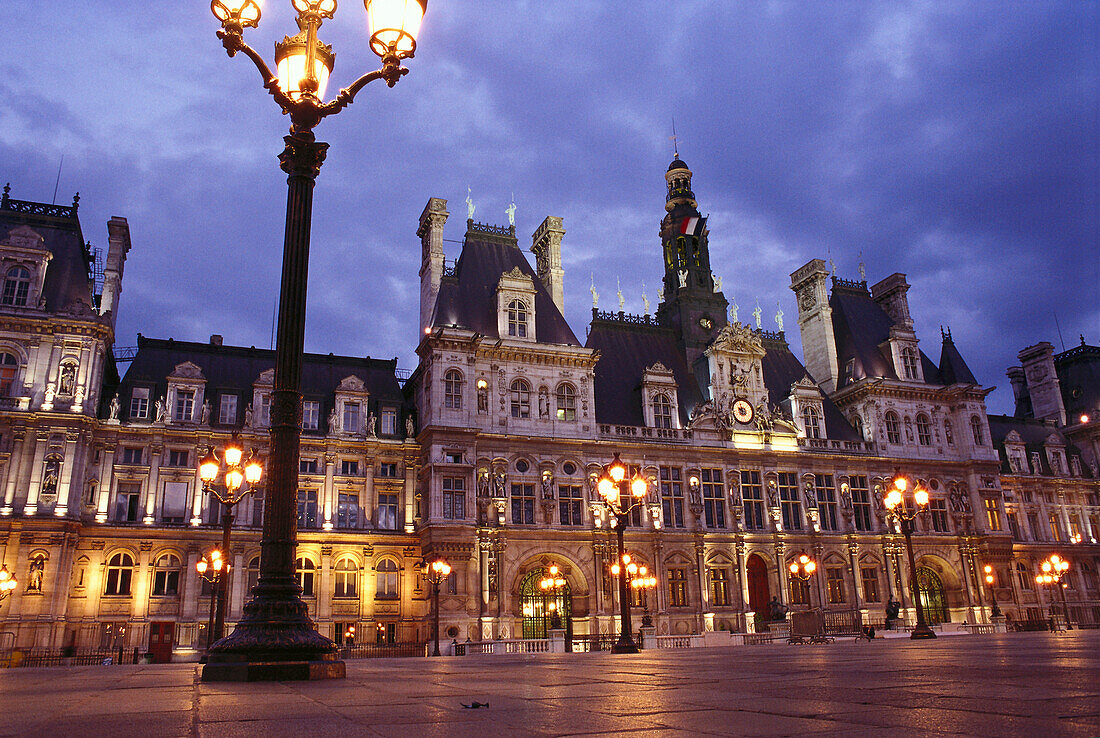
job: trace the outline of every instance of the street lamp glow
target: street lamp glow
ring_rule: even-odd
[[[631,490],[634,497],[639,498],[645,497],[648,491],[648,482],[639,474],[635,476],[631,483]]]
[[[211,7],[212,12],[222,23],[235,22],[244,27],[257,27],[261,14],[260,4],[255,0],[212,0]]]
[[[426,8],[427,0],[363,0],[367,15],[371,49],[381,58],[393,53],[399,58],[412,57],[415,51],[417,38]]]
[[[928,505],[929,501],[929,493],[923,488],[918,486],[914,493],[914,500],[918,506],[923,507]]]

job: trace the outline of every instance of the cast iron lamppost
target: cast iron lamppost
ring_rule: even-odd
[[[797,558],[788,566],[791,575],[806,584],[808,599],[807,605],[812,609],[814,605],[813,588],[809,585],[809,581],[816,570],[817,566],[816,562],[805,552],[801,552]]]
[[[994,588],[995,580],[994,569],[991,564],[985,564],[983,568],[985,581],[988,587],[991,604],[991,617],[1001,617],[1001,612],[998,605]]]
[[[9,597],[17,586],[17,580],[15,576],[8,571],[6,564],[0,565],[0,602]]]
[[[630,583],[632,587],[640,592],[643,610],[642,627],[652,627],[652,619],[650,615],[648,607],[647,590],[651,588],[655,588],[657,580],[654,576],[649,576],[648,569],[644,564],[636,567],[635,571],[636,575],[632,578]],[[627,565],[628,573],[635,565],[632,563]]]
[[[553,598],[550,603],[549,609],[551,613],[550,624],[551,629],[560,629],[562,625],[559,609],[557,603],[560,593],[566,582],[559,574],[560,570],[556,564],[552,564],[547,571],[547,576],[540,581],[539,585],[543,592],[544,614],[547,609],[547,595],[550,594]]]
[[[211,0],[211,10],[223,26],[217,34],[230,58],[242,51],[257,67],[265,87],[292,122],[279,162],[289,178],[270,428],[271,443],[270,474],[264,519],[259,580],[234,632],[214,645],[202,678],[212,680],[344,678],[345,665],[337,659],[335,643],[316,632],[295,579],[296,509],[302,405],[300,383],[303,350],[309,244],[313,188],[329,144],[317,142],[312,129],[322,120],[350,105],[359,91],[370,82],[383,79],[391,88],[408,70],[400,62],[413,56],[427,0],[364,0],[370,34],[369,46],[382,60],[382,68],[362,76],[327,103],[322,100],[334,59],[333,51],[316,37],[321,24],[334,16],[337,0],[291,0],[300,32],[276,45],[277,77],[259,54],[242,40],[245,27],[256,27],[262,14],[257,0]]]
[[[423,569],[425,577],[432,586],[433,610],[433,632],[434,648],[432,656],[440,657],[439,640],[439,600],[440,586],[451,573],[451,566],[444,559],[437,559],[430,563],[425,562]]]
[[[629,483],[629,494],[624,502],[624,487],[628,484],[626,480],[627,468],[616,451],[613,461],[605,467],[603,476],[598,480],[597,488],[607,507],[613,516],[610,522],[616,528],[617,552],[616,567],[620,562],[624,568],[630,562],[625,553],[624,533],[632,511],[641,507],[648,490],[648,483],[639,471]],[[618,576],[621,620],[619,639],[611,650],[615,653],[637,653],[638,649],[632,637],[629,594],[625,575]]]
[[[211,585],[210,614],[209,613],[206,647],[208,651],[214,641],[213,634],[215,627],[215,612],[220,609],[218,604],[222,595],[222,582],[228,575],[229,566],[227,561],[223,560],[221,551],[215,549],[207,556],[203,556],[196,564],[196,569],[202,579],[208,581]]]
[[[909,495],[909,479],[897,473],[884,501],[885,505],[898,523],[905,538],[910,570],[911,592],[916,607],[917,621],[916,626],[911,634],[911,639],[929,639],[937,637],[925,621],[923,606],[920,597],[919,585],[917,581],[915,560],[912,543],[912,536],[915,518],[928,506],[929,496],[927,490],[917,484]]]
[[[199,465],[199,474],[203,484],[203,489],[223,505],[222,523],[223,533],[221,552],[227,563],[230,559],[230,540],[234,507],[247,495],[254,491],[262,475],[262,467],[252,451],[246,460],[235,433],[233,439],[223,448],[224,474],[221,486],[214,483],[222,470],[222,466],[211,447]],[[229,575],[227,565],[225,575],[219,577],[216,615],[213,626],[213,639],[218,640],[223,637]],[[246,481],[249,485],[246,490],[243,485]]]
[[[1069,570],[1069,562],[1055,553],[1042,562],[1040,566],[1042,573],[1036,576],[1036,583],[1057,587],[1061,595],[1067,630],[1072,630],[1069,612],[1063,585],[1061,581],[1062,577]],[[1054,610],[1053,594],[1051,596],[1051,610]]]

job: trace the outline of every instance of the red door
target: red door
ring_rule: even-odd
[[[768,605],[770,598],[770,590],[768,582],[767,565],[759,555],[753,553],[746,562],[750,609],[759,615],[763,615],[766,619],[768,613]]]
[[[174,640],[174,622],[153,622],[151,626],[148,652],[152,654],[153,663],[171,663]]]

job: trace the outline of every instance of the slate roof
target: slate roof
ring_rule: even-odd
[[[1040,420],[1014,418],[1006,415],[992,415],[988,416],[992,443],[998,451],[1001,463],[1001,472],[1005,474],[1014,474],[1010,466],[1004,444],[1007,436],[1013,431],[1017,432],[1025,446],[1027,456],[1026,461],[1030,467],[1032,452],[1039,452],[1041,474],[1045,476],[1057,476],[1050,467],[1045,448],[1046,441],[1052,434],[1065,443],[1066,461],[1075,456],[1080,458],[1081,452],[1077,446],[1068,441],[1059,429]],[[1081,463],[1081,470],[1084,477],[1091,478],[1090,470],[1087,464]]]
[[[944,384],[979,384],[954,344],[949,332],[943,335],[943,344],[940,361],[940,376]]]
[[[1082,413],[1096,416],[1100,410],[1100,346],[1087,345],[1082,337],[1080,345],[1054,356],[1056,372],[1058,376],[1068,423],[1075,424]]]
[[[773,405],[789,397],[793,384],[810,375],[802,363],[789,348],[785,341],[764,338],[762,342],[766,352],[762,362],[763,379]],[[823,412],[827,438],[838,440],[861,441],[863,440],[830,398],[823,393]]]
[[[200,367],[206,379],[206,396],[214,406],[211,421],[217,427],[217,394],[234,393],[239,395],[236,427],[243,423],[245,407],[252,402],[253,385],[261,373],[274,367],[274,351],[261,349],[148,338],[139,334],[137,352],[118,389],[123,411],[119,414],[124,420],[129,407],[130,390],[134,385],[152,387],[151,402],[167,393],[167,378],[179,364],[189,361]],[[351,375],[359,377],[370,394],[368,411],[379,417],[379,403],[397,407],[399,411],[398,433],[403,436],[404,398],[396,376],[396,359],[387,360],[306,353],[304,357],[301,384],[304,398],[321,402],[318,434],[327,430],[326,420],[335,403],[335,390],[341,381]]]
[[[449,326],[453,325],[471,330],[490,338],[499,338],[495,291],[501,275],[516,268],[533,279],[535,290],[535,337],[539,343],[580,346],[580,343],[518,246],[514,235],[504,235],[507,231],[478,224],[469,227],[453,276],[443,276],[431,321],[433,327]]]

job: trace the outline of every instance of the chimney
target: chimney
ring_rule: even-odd
[[[1034,417],[1038,419],[1049,420],[1063,426],[1066,421],[1066,414],[1053,358],[1053,346],[1045,341],[1019,351],[1018,357],[1021,362]]]
[[[805,366],[822,390],[827,394],[836,391],[839,372],[831,309],[829,305],[826,281],[830,273],[822,259],[813,259],[791,274],[791,289],[796,293],[799,312],[798,319],[802,340]]]
[[[420,270],[421,290],[419,334],[428,327],[435,305],[444,268],[443,235],[444,226],[449,216],[446,199],[430,198],[421,214],[417,234],[422,243],[422,265]]]
[[[564,306],[563,269],[561,263],[561,242],[565,233],[562,217],[547,216],[532,236],[531,252],[536,256],[536,272],[560,312],[564,315]]]
[[[907,294],[910,285],[906,282],[905,275],[900,273],[895,273],[875,284],[871,289],[872,300],[879,304],[896,325],[909,331],[913,330],[913,323],[910,315]]]
[[[125,261],[131,246],[129,227],[125,218],[114,216],[108,222],[109,247],[104,270],[104,284],[100,304],[100,312],[102,316],[110,313],[112,326],[115,323],[120,295]]]
[[[211,334],[209,341],[210,345],[219,346],[223,346],[223,336],[219,334]]]

